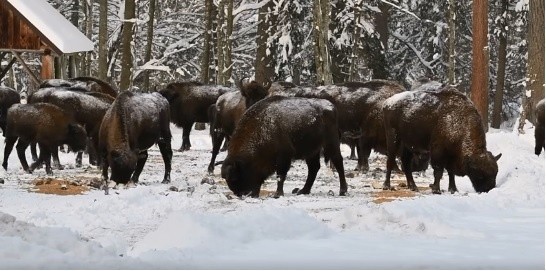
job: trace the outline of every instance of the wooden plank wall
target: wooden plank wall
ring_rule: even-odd
[[[31,50],[41,50],[41,41],[40,37],[23,19],[18,17],[17,14],[10,10],[8,5],[4,0],[0,0],[0,49],[8,49]]]

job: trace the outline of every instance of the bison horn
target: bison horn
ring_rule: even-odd
[[[497,161],[501,158],[502,154],[501,152],[500,154],[499,154],[493,158],[496,160]]]

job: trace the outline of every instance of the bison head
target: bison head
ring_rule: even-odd
[[[269,92],[268,91],[271,86],[271,82],[269,81],[263,85],[255,81],[248,82],[244,82],[244,78],[240,80],[239,86],[241,93],[245,99],[246,108],[248,108],[257,102],[261,100],[267,96]]]
[[[137,154],[130,150],[112,150],[109,154],[109,163],[111,167],[111,179],[117,183],[128,183],[132,175],[135,170],[137,164],[138,158]]]
[[[248,171],[251,168],[244,167],[242,162],[238,161],[229,161],[225,160],[223,164],[221,170],[221,175],[226,181],[228,186],[233,193],[239,197],[250,194],[253,197],[258,197],[261,184],[259,181],[254,178],[252,178],[252,174]]]
[[[490,152],[486,151],[488,152],[473,155],[468,158],[466,166],[467,173],[476,192],[480,193],[483,192],[488,192],[496,186],[496,176],[498,172],[497,160],[501,157],[502,154],[500,154],[495,157]]]
[[[68,132],[67,134],[65,143],[70,146],[71,149],[75,151],[80,151],[85,149],[87,144],[87,134],[84,127],[78,124],[74,123],[70,123],[68,126]]]

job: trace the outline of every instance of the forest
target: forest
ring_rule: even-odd
[[[424,77],[455,86],[461,91],[481,101],[477,106],[491,127],[513,128],[521,112],[533,122],[531,107],[544,96],[544,2],[536,0],[461,1],[387,0],[337,0],[333,1],[317,0],[140,0],[50,0],[48,1],[95,43],[95,51],[55,58],[55,78],[69,78],[80,76],[94,76],[107,81],[120,88],[146,92],[156,90],[171,82],[195,80],[210,84],[233,85],[237,78],[250,77],[259,82],[272,81],[289,81],[299,85],[323,85],[374,79],[388,79],[398,81],[408,88],[417,80]],[[24,91],[34,87],[21,66],[16,63],[2,80],[2,84]],[[30,54],[22,56],[38,67],[40,62],[39,56]],[[10,58],[7,54],[2,60],[4,67]]]

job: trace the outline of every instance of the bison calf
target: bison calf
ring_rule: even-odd
[[[54,105],[45,103],[36,103],[34,104],[16,104],[9,109],[7,114],[6,137],[6,142],[4,154],[4,160],[2,166],[7,170],[9,156],[17,139],[18,141],[16,148],[19,158],[24,170],[30,173],[38,166],[45,162],[47,174],[52,174],[50,162],[52,152],[62,144],[66,144],[75,150],[82,150],[85,148],[87,135],[83,127],[75,122],[71,115]],[[40,155],[37,160],[29,167],[26,160],[25,151],[29,144],[34,142],[38,143],[40,150]]]
[[[481,118],[476,109],[468,98],[454,88],[446,88],[438,91],[413,91],[397,94],[386,100],[383,109],[386,133],[388,157],[386,179],[384,183],[384,189],[390,189],[390,176],[395,163],[396,154],[400,151],[402,152],[401,158],[409,189],[417,191],[411,172],[412,167],[411,163],[415,155],[430,155],[430,160],[434,173],[434,182],[431,186],[433,193],[440,193],[439,182],[446,168],[449,176],[449,191],[453,193],[457,190],[454,175],[463,176],[468,175],[476,192],[487,192],[495,187],[498,169],[496,161],[500,156],[494,157],[486,148],[486,140]]]
[[[238,196],[249,194],[253,197],[258,197],[261,186],[267,177],[276,171],[280,179],[277,184],[276,197],[283,196],[283,184],[293,159],[304,159],[308,167],[308,175],[305,185],[297,194],[309,194],[320,166],[320,155],[323,148],[325,160],[331,159],[339,175],[340,185],[340,195],[345,195],[347,191],[347,184],[345,178],[342,158],[339,147],[339,139],[336,108],[328,100],[273,96],[265,99],[257,103],[248,109],[240,120],[233,134],[228,147],[228,154],[222,166],[222,177],[226,179],[229,188]]]
[[[535,135],[535,153],[536,155],[540,155],[540,154],[545,147],[545,108],[544,99],[543,99],[537,103],[535,111],[536,118]]]

